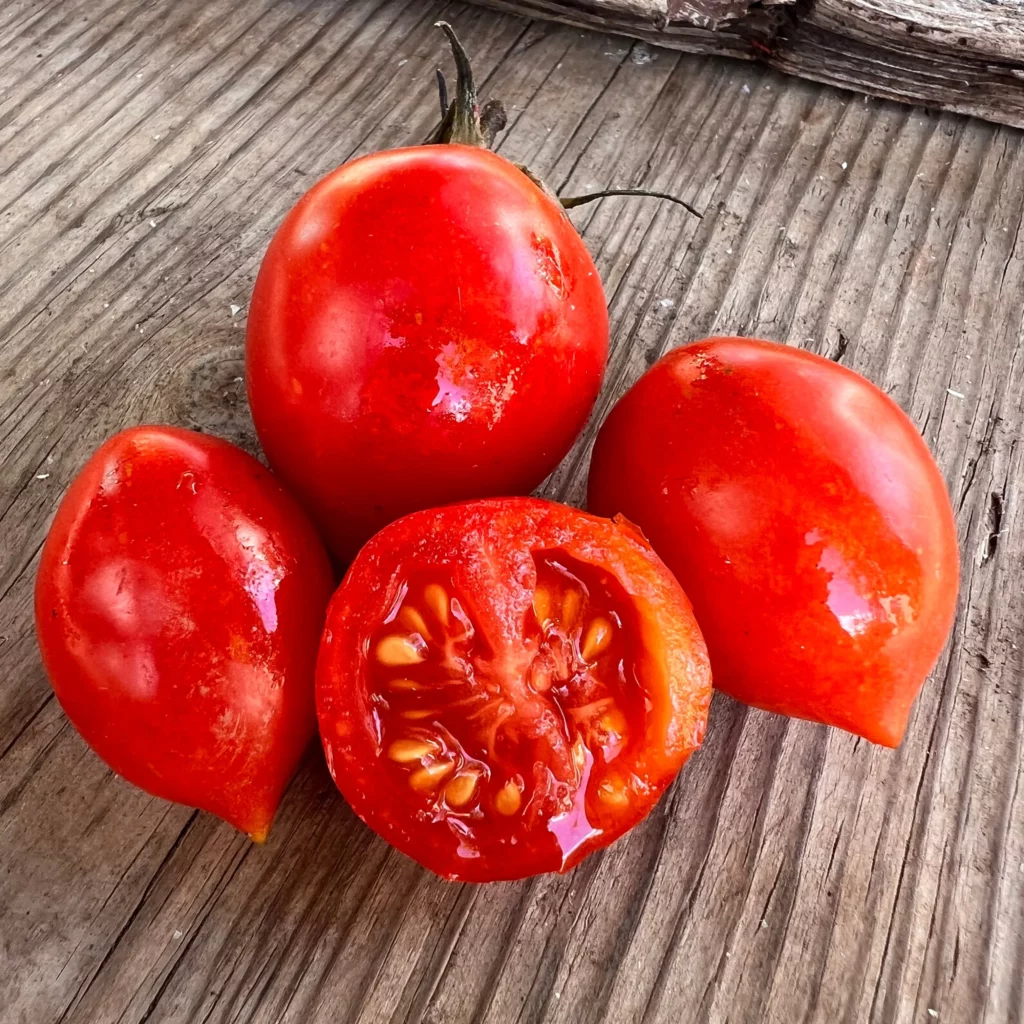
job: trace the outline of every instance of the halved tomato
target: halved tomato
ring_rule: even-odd
[[[361,550],[330,605],[317,668],[317,713],[328,766],[341,792],[363,820],[398,849],[450,880],[489,881],[567,870],[635,825],[646,815],[703,737],[712,684],[705,646],[684,591],[634,527],[539,499],[515,498],[476,501],[412,514],[383,529]]]

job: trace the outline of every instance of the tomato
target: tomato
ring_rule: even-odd
[[[859,375],[822,357],[773,343],[737,338],[713,338],[669,352],[622,398],[603,425],[594,450],[589,482],[589,508],[601,514],[623,513],[640,526],[688,592],[709,647],[716,687],[755,707],[845,728],[876,743],[895,746],[902,738],[913,701],[946,641],[954,617],[958,577],[956,528],[943,479],[911,420],[884,393]]]
[[[486,149],[475,110],[479,146],[449,142],[376,153],[345,164],[315,185],[286,217],[268,248],[257,278],[248,315],[246,346],[247,390],[257,433],[272,466],[311,512],[334,551],[346,561],[380,526],[411,511],[466,498],[530,492],[557,466],[586,422],[602,382],[609,344],[605,296],[592,259],[556,198],[515,165]]]
[[[634,528],[543,500],[516,498],[484,500],[415,513],[385,528],[362,549],[331,602],[317,666],[317,709],[328,766],[341,792],[363,820],[397,848],[447,879],[482,882],[566,870],[643,819],[703,737],[711,687],[706,651],[685,594]]]
[[[221,440],[170,427],[146,426],[124,431],[104,443],[77,476],[59,508],[43,548],[36,586],[36,627],[44,662],[60,704],[84,739],[115,772],[154,795],[211,811],[259,841],[266,836],[281,795],[315,729],[313,690],[316,651],[333,582],[328,557],[310,522],[263,466],[241,450]]]

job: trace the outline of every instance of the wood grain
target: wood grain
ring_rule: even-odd
[[[952,1022],[999,1024],[1024,1021],[1024,592],[1024,443],[1024,134],[1006,127],[874,101],[743,65],[441,2],[350,0],[9,0],[0,10],[0,1016],[5,1024],[372,1022]],[[30,597],[38,551],[59,496],[92,449],[116,428],[146,420],[190,424],[256,448],[240,385],[245,307],[262,251],[280,217],[314,179],[355,154],[424,138],[437,116],[432,70],[446,58],[434,20],[454,21],[477,62],[484,96],[502,96],[512,116],[500,150],[573,194],[615,183],[674,191],[706,212],[699,222],[670,205],[614,198],[573,214],[606,282],[614,334],[609,376],[593,421],[666,348],[714,332],[753,333],[818,350],[875,379],[909,412],[934,450],[953,494],[963,555],[963,591],[951,646],[919,699],[904,746],[889,752],[834,730],[768,716],[716,696],[707,742],[654,813],[628,837],[567,875],[485,887],[443,884],[379,842],[346,810],[313,749],[288,793],[268,846],[258,849],[209,816],[153,800],[115,778],[81,743],[53,699],[34,646]],[[543,492],[581,501],[592,429]]]
[[[1024,6],[1017,0],[728,0],[476,0],[496,9],[625,35],[693,53],[727,54],[815,80],[883,98],[926,104],[982,117],[998,122],[1024,128]]]

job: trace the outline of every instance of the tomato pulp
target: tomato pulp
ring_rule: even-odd
[[[221,440],[170,427],[148,426],[126,430],[105,442],[77,476],[61,504],[43,548],[36,586],[36,627],[44,662],[60,704],[84,739],[115,772],[156,796],[209,810],[260,841],[266,835],[282,793],[315,729],[313,690],[317,646],[333,581],[327,555],[310,522],[264,467],[241,450]]]
[[[246,384],[258,437],[272,465],[310,510],[335,553],[347,560],[374,531],[406,512],[466,498],[531,491],[565,455],[587,419],[600,387],[607,357],[608,323],[603,290],[591,257],[557,201],[508,161],[480,147],[446,143],[378,153],[347,163],[314,186],[288,215],[271,243],[258,275],[247,322]]]
[[[913,700],[942,650],[954,617],[958,577],[956,528],[943,479],[911,420],[885,394],[861,376],[821,357],[777,344],[740,338],[715,338],[670,351],[622,398],[602,427],[594,450],[589,483],[589,508],[602,515],[622,513],[638,524],[686,589],[709,647],[716,687],[753,706],[844,728],[875,742],[895,747],[903,736]]]
[[[630,527],[545,501],[519,498],[485,500],[411,514],[381,531],[360,552],[330,604],[317,670],[317,703],[321,735],[331,775],[350,804],[369,825],[397,848],[445,878],[482,882],[568,869],[642,820],[703,737],[711,687],[705,647],[684,592],[641,536]]]

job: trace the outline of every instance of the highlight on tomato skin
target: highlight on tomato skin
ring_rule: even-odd
[[[917,428],[891,398],[862,376],[817,355],[775,343],[741,338],[710,338],[670,351],[622,397],[602,426],[594,448],[588,486],[588,508],[601,515],[622,513],[638,524],[688,592],[709,648],[717,688],[753,706],[846,729],[876,743],[896,747],[905,732],[912,704],[948,638],[956,608],[959,568],[956,527],[944,480]]]
[[[594,262],[563,210],[517,167],[487,149],[448,144],[380,152],[347,163],[312,188],[288,215],[270,243],[256,281],[247,323],[246,383],[255,426],[270,463],[313,516],[329,546],[346,563],[383,524],[412,511],[468,498],[530,492],[552,471],[574,442],[589,416],[603,379],[608,349],[607,303]]]
[[[282,794],[316,730],[313,692],[316,651],[334,579],[328,556],[311,523],[271,474],[251,456],[225,441],[174,427],[143,426],[121,431],[97,450],[73,481],[58,510],[42,550],[35,591],[36,628],[44,664],[60,704],[84,740],[118,774],[153,795],[213,812],[257,841],[265,840]]]
[[[632,827],[646,815],[703,738],[711,690],[706,648],[684,592],[635,528],[537,498],[487,499],[414,513],[384,528],[360,551],[330,604],[317,667],[317,712],[328,767],[342,794],[361,818],[391,844],[446,879],[482,882],[567,870]]]

